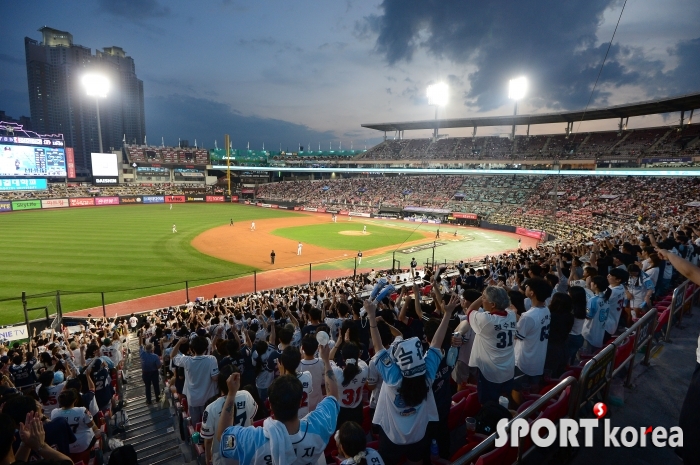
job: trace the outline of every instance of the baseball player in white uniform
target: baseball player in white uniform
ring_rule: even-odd
[[[256,222],[252,222],[251,225],[250,229],[251,231],[255,231],[256,230],[255,223]]]
[[[177,233],[176,226],[174,223],[172,227],[172,232],[175,233]]]
[[[299,257],[302,253],[302,244],[300,241],[298,244],[297,250],[297,254]]]

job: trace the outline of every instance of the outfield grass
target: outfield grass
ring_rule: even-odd
[[[407,229],[382,227],[371,223],[367,225],[367,234],[361,234],[364,224],[359,221],[344,221],[340,223],[333,223],[285,228],[274,230],[272,234],[289,239],[330,249],[368,250],[397,244],[421,239],[425,236]],[[342,231],[356,231],[360,235],[341,235]]]
[[[64,312],[101,305],[100,291],[105,291],[106,304],[184,288],[183,284],[166,285],[190,279],[192,285],[218,281],[227,276],[252,273],[254,268],[225,261],[200,253],[189,244],[195,237],[207,229],[229,223],[230,217],[237,221],[295,216],[290,212],[228,204],[175,204],[171,211],[168,204],[108,207],[57,209],[4,214],[0,215],[0,233],[2,248],[0,255],[0,325],[24,320],[21,301],[1,301],[8,298],[19,297],[24,290],[29,295],[62,290],[61,302]],[[28,299],[28,307],[48,306],[50,312],[55,311],[53,297]],[[69,291],[92,291],[88,294],[68,295]],[[36,310],[29,318],[39,318],[44,310]],[[119,291],[154,285],[160,286],[147,289]],[[178,234],[172,234],[172,224],[177,224]]]

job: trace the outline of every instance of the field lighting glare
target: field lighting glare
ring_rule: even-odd
[[[527,93],[528,83],[526,77],[518,77],[509,81],[509,98],[517,101],[522,99]]]
[[[105,98],[109,90],[110,86],[109,80],[103,75],[91,73],[83,76],[82,83],[86,90],[87,95],[100,98]]]
[[[443,106],[447,105],[448,101],[448,88],[447,84],[441,82],[428,86],[427,91],[427,96],[429,101],[429,105]]]

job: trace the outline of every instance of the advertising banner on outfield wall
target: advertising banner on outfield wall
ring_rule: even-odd
[[[120,196],[119,199],[120,204],[139,204],[143,203],[143,200],[141,196]]]
[[[233,202],[237,203],[239,200],[239,196],[237,195],[231,195],[231,202]]]
[[[143,196],[142,200],[144,204],[163,203],[165,202],[165,197],[163,196]]]
[[[224,202],[225,200],[224,196],[206,196],[206,202]]]
[[[165,196],[164,198],[164,202],[167,203],[185,203],[185,196]]]
[[[345,210],[340,210],[338,213],[341,215],[348,215],[349,213],[349,211]]]
[[[26,339],[30,336],[28,330],[27,325],[17,325],[3,328],[0,328],[0,339],[8,341],[12,341]]]
[[[545,236],[545,232],[544,231],[525,229],[527,228],[516,227],[516,231],[515,229],[516,234],[524,236],[529,237],[535,238],[539,240],[543,240]]]
[[[94,206],[95,204],[95,199],[91,197],[89,198],[73,198],[69,199],[70,206],[73,207]]]
[[[185,201],[188,202],[205,202],[206,200],[206,196],[200,195],[189,195],[185,196]]]
[[[452,215],[454,218],[461,219],[467,219],[474,220],[478,219],[477,215],[475,214],[469,213],[465,213],[453,212]]]
[[[306,211],[313,212],[317,212],[318,210],[317,208],[313,207],[304,207],[303,210]]]
[[[11,202],[0,202],[0,213],[8,212],[12,211],[12,206]]]
[[[119,205],[119,197],[96,197],[95,200],[95,205],[101,206],[108,205]]]
[[[12,210],[15,211],[22,210],[37,209],[41,208],[41,200],[28,200],[26,201],[12,201]]]
[[[357,212],[350,211],[348,214],[349,216],[360,217],[370,218],[371,216],[371,214],[369,213]]]
[[[272,205],[270,204],[264,203],[257,205],[263,208],[271,208]]]
[[[41,201],[41,206],[43,209],[58,208],[62,208],[69,207],[69,199],[46,199]]]

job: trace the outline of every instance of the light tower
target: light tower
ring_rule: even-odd
[[[443,82],[441,82],[428,86],[427,91],[428,103],[435,106],[435,125],[433,135],[433,140],[437,142],[438,136],[438,111],[439,107],[444,107],[448,102],[448,86]]]
[[[517,78],[509,80],[509,98],[514,100],[514,116],[518,115],[517,114],[518,101],[525,97],[528,87],[528,80],[522,76]],[[514,121],[512,127],[512,131],[511,138],[514,140],[516,126]]]
[[[110,86],[109,80],[103,75],[95,73],[89,73],[82,76],[82,83],[85,88],[87,95],[95,97],[96,106],[97,122],[98,136],[100,153],[103,153],[103,147],[100,121],[99,100],[101,98],[105,98],[109,90]]]

